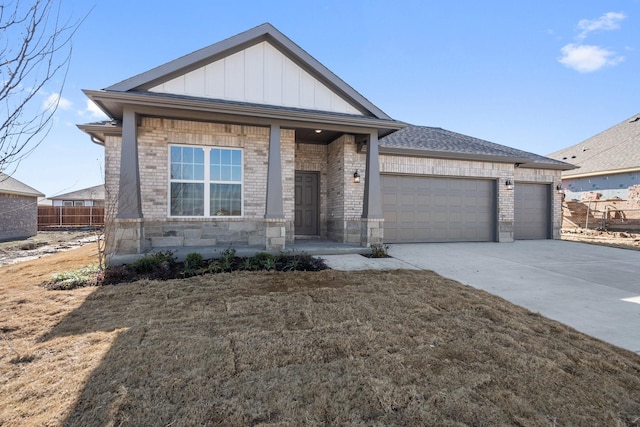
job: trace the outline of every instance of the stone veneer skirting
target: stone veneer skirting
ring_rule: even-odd
[[[190,247],[212,247],[255,246],[273,250],[285,249],[286,245],[285,236],[291,234],[293,223],[287,220],[258,220],[236,219],[221,221],[214,221],[202,219],[182,220],[117,220],[112,224],[115,240],[115,254],[131,254],[156,251],[169,248]]]

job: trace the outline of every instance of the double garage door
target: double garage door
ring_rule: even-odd
[[[495,241],[496,210],[496,182],[492,180],[484,180],[415,176],[381,175],[382,197],[384,220],[384,241],[389,243],[418,242]]]
[[[383,212],[385,220],[384,227],[384,241],[388,243],[417,242],[467,242],[496,241],[496,206],[497,181],[492,180],[400,175],[381,175]],[[549,235],[550,214],[549,203],[549,185],[517,183],[515,187],[515,221],[514,238],[519,239],[546,239]]]

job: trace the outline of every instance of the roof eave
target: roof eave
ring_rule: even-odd
[[[609,175],[625,173],[640,172],[640,166],[636,167],[619,169],[614,169],[610,170],[589,172],[570,174],[564,175],[563,178],[580,178]]]
[[[389,147],[381,146],[379,150],[380,154],[436,158],[456,160],[467,160],[484,161],[502,163],[524,164],[531,161],[530,159],[522,157],[502,156],[481,154],[469,153],[464,153],[445,151],[432,150]]]
[[[236,104],[212,100],[166,97],[156,94],[150,95],[142,93],[122,92],[117,92],[101,90],[84,90],[85,94],[113,119],[121,119],[124,106],[128,105],[136,108],[145,107],[149,109],[158,109],[158,112],[171,116],[171,111],[190,111],[275,120],[303,123],[313,123],[321,125],[336,125],[378,129],[384,131],[402,129],[407,124],[397,121],[365,116],[344,116],[321,112],[316,113],[311,111],[273,108],[267,106],[247,104]]]

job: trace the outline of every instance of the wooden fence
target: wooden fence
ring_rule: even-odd
[[[85,207],[57,206],[38,206],[38,229],[50,227],[67,227],[88,226],[99,227],[104,225],[104,206]]]

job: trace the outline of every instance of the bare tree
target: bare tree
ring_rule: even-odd
[[[6,171],[10,166],[14,168],[41,143],[51,129],[52,118],[57,109],[69,66],[72,48],[71,39],[82,21],[61,20],[61,0],[32,0],[26,1],[16,0],[0,3],[0,172]],[[52,94],[43,109],[39,102],[44,90]]]

